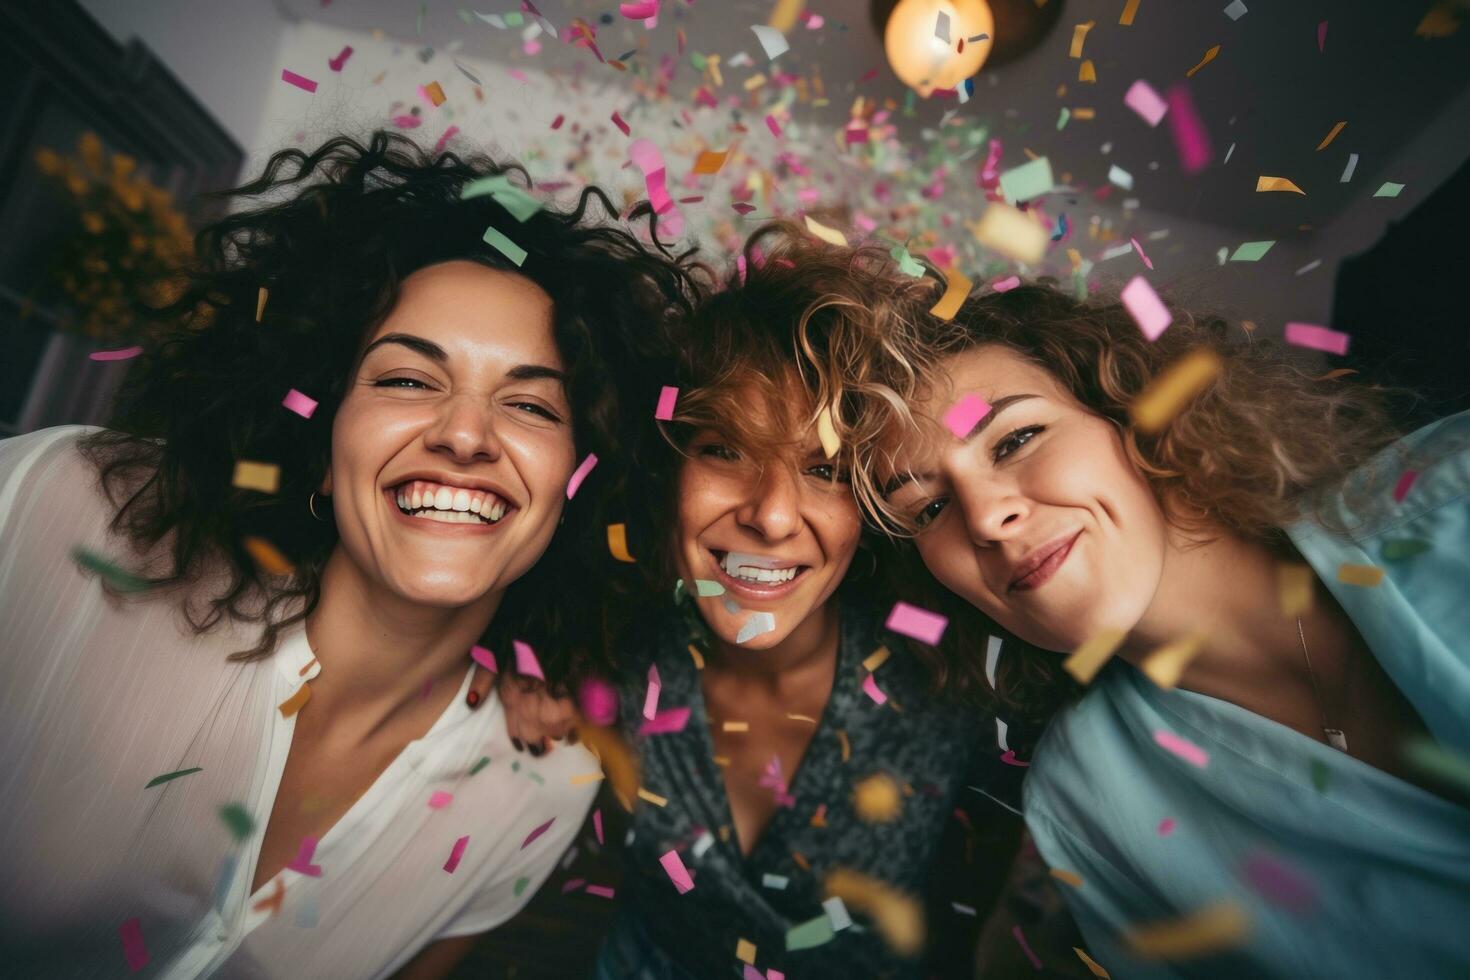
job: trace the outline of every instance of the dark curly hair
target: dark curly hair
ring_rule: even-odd
[[[567,368],[576,452],[600,457],[589,483],[566,505],[565,522],[538,563],[509,588],[484,639],[500,650],[514,637],[533,641],[550,678],[596,668],[603,651],[605,603],[595,602],[608,555],[601,501],[624,490],[623,447],[635,426],[649,426],[662,378],[663,322],[684,315],[703,286],[691,256],[644,245],[624,228],[593,222],[594,203],[615,219],[619,212],[600,190],[588,187],[570,212],[544,206],[521,222],[493,195],[461,197],[470,182],[498,175],[528,189],[526,171],[481,157],[432,156],[402,135],[379,131],[366,143],[335,137],[309,153],[291,148],[274,154],[258,178],[217,196],[240,208],[202,229],[182,297],[152,314],[155,326],[120,395],[112,425],[82,444],[117,512],[111,525],[154,559],[142,572],[154,589],[179,589],[190,626],[203,633],[225,618],[263,624],[258,644],[231,657],[250,660],[272,653],[280,630],[306,618],[320,599],[321,571],[338,538],[333,524],[313,521],[306,504],[328,465],[333,420],[368,336],[392,310],[404,278],[425,266],[461,258],[517,272],[540,286],[554,301],[554,338]],[[233,486],[235,461],[242,458],[278,463],[281,485],[274,495]],[[244,543],[249,536],[268,540],[295,568],[288,575],[272,575],[256,565]],[[518,267],[483,238],[493,226],[528,253]],[[282,408],[282,398],[293,387],[320,402],[309,420]],[[255,319],[260,289],[269,290],[263,318]],[[222,562],[227,574],[200,581]]]

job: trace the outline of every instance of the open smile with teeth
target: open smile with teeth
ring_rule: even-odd
[[[723,571],[737,581],[766,585],[779,585],[792,581],[809,567],[757,556],[733,552],[717,553],[716,556]]]
[[[488,491],[467,489],[421,480],[413,480],[395,487],[394,493],[397,505],[404,513],[412,517],[443,523],[490,525],[498,523],[511,508],[507,501]]]

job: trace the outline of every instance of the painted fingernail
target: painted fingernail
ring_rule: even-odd
[[[535,757],[540,757],[544,751],[540,745],[532,744],[528,746],[528,752]]]
[[[512,738],[511,741],[513,746],[516,751],[524,751],[525,745],[517,738]]]
[[[572,729],[568,734],[567,739],[569,743],[576,744],[579,740],[579,735],[577,729]]]
[[[477,708],[481,701],[481,694],[472,688],[466,695],[466,699],[468,706],[472,709]]]

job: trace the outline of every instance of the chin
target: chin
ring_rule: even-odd
[[[389,582],[389,587],[403,598],[418,605],[437,608],[457,608],[466,606],[478,601],[491,591],[493,586],[484,581],[465,581],[457,575],[452,578],[428,578],[407,582]]]

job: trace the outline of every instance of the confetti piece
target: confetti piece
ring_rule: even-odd
[[[446,97],[441,85],[436,80],[425,86],[421,87],[420,91],[424,98],[428,100],[434,107],[439,107],[446,101]]]
[[[680,895],[685,894],[694,888],[694,883],[678,852],[674,850],[670,850],[660,857],[660,863],[673,884]]]
[[[765,122],[770,132],[778,139],[782,137],[782,129],[773,114],[767,114],[765,118]],[[739,205],[735,206],[739,211]],[[751,206],[749,210],[755,210]]]
[[[472,199],[489,194],[519,222],[523,223],[541,209],[541,202],[513,184],[507,175],[494,175],[475,180],[465,185],[460,194],[462,200]]]
[[[1294,272],[1297,277],[1305,274],[1314,270],[1322,265],[1322,260],[1319,258],[1308,263]]]
[[[610,887],[590,884],[585,888],[585,893],[594,896],[609,899],[615,898],[615,890]]]
[[[1119,24],[1123,26],[1130,26],[1133,24],[1139,4],[1139,0],[1127,0],[1119,20]]]
[[[1131,190],[1133,186],[1133,179],[1132,174],[1115,164],[1110,166],[1108,176],[1109,182],[1125,190]]]
[[[672,386],[662,386],[654,416],[655,420],[672,421],[680,388]]]
[[[1225,15],[1234,21],[1237,21],[1248,12],[1248,10],[1243,0],[1233,0],[1224,10]]]
[[[442,809],[450,804],[454,798],[453,794],[442,790],[436,790],[431,795],[428,801],[429,808],[437,810]]]
[[[532,830],[523,841],[521,848],[523,850],[547,831],[553,824],[556,818],[552,817]]]
[[[996,670],[1002,646],[1001,638],[994,636],[988,636],[987,639],[984,669],[989,684],[993,691],[996,687]]]
[[[667,190],[667,171],[661,152],[651,140],[640,138],[632,143],[629,149],[629,158],[644,174],[649,203],[653,206],[655,213],[665,221],[670,234],[677,238],[683,234],[684,228],[683,216],[677,211],[675,202]]]
[[[1290,192],[1304,195],[1305,193],[1294,182],[1287,178],[1263,175],[1258,177],[1256,192]]]
[[[1130,238],[1130,243],[1133,250],[1137,253],[1147,269],[1152,271],[1154,267],[1153,264],[1146,254],[1136,238]]]
[[[322,877],[322,866],[310,863],[318,843],[318,838],[311,836],[304,836],[298,847],[298,852],[292,860],[286,864],[286,868],[309,877]]]
[[[844,235],[839,231],[824,225],[814,219],[809,215],[805,215],[804,219],[806,227],[811,234],[821,240],[840,247],[847,247],[848,243]]]
[[[859,818],[869,823],[890,823],[898,818],[901,808],[901,797],[899,787],[893,778],[886,773],[878,772],[855,783],[853,791],[853,806]]]
[[[448,873],[454,873],[458,866],[465,852],[469,839],[469,834],[458,838],[454,844],[449,857],[443,866],[443,870]],[[528,880],[523,878],[516,883],[516,893],[518,896]]]
[[[1177,826],[1177,821],[1173,818],[1163,818],[1159,824],[1157,830],[1158,836],[1169,836]]]
[[[1399,539],[1384,542],[1382,553],[1383,558],[1390,561],[1403,560],[1431,550],[1431,546],[1429,542],[1417,539]]]
[[[1020,925],[1012,925],[1011,932],[1016,941],[1031,963],[1034,969],[1040,971],[1043,967],[1042,962],[1031,949],[1022,932]]]
[[[940,300],[929,310],[930,314],[942,320],[948,321],[958,312],[973,287],[972,281],[955,267],[945,270],[946,280],[946,289]]]
[[[737,959],[747,964],[753,964],[756,958],[757,948],[754,944],[744,938],[740,938],[737,943],[735,955]]]
[[[278,708],[283,718],[289,718],[295,714],[309,701],[312,689],[309,684],[303,683],[293,695],[279,705]]]
[[[1180,959],[1205,955],[1237,946],[1246,936],[1250,922],[1244,910],[1232,902],[1222,902],[1205,908],[1178,919],[1133,927],[1124,933],[1124,938],[1133,951],[1140,956],[1152,959]]]
[[[569,784],[575,786],[583,785],[601,781],[606,778],[604,773],[599,771],[588,773],[578,774],[569,778]]]
[[[696,579],[695,584],[696,594],[701,597],[716,597],[725,594],[725,589],[722,584],[714,580]]]
[[[1326,148],[1338,135],[1346,125],[1346,121],[1338,121],[1329,132],[1317,146],[1315,150],[1320,151]]]
[[[823,406],[818,414],[815,426],[819,441],[826,458],[830,459],[834,457],[840,449],[841,443],[832,421],[831,413],[828,406]]]
[[[788,886],[789,880],[786,876],[778,875],[767,872],[762,874],[762,887],[769,888],[775,890],[785,890]]]
[[[1218,373],[1222,366],[1219,357],[1209,350],[1199,349],[1178,360],[1150,383],[1130,406],[1130,414],[1136,427],[1150,433],[1159,431],[1181,411],[1187,402],[1205,389]]]
[[[1406,470],[1400,477],[1393,492],[1393,499],[1397,502],[1402,503],[1419,475],[1418,471],[1414,470]]]
[[[704,659],[698,648],[689,643],[687,649],[697,670],[703,670],[705,666]]]
[[[885,624],[887,629],[910,637],[933,646],[938,644],[947,626],[947,618],[901,601],[895,604],[890,613]]]
[[[620,3],[619,10],[622,16],[630,20],[646,20],[657,16],[659,4],[656,0],[648,0],[648,2],[632,3]]]
[[[1083,950],[1077,947],[1073,947],[1074,952],[1095,977],[1105,980],[1111,980],[1109,972],[1094,960]]]
[[[1327,352],[1339,355],[1346,355],[1350,337],[1346,334],[1325,327],[1309,324],[1292,322],[1285,325],[1285,339],[1288,344]]]
[[[843,930],[852,926],[853,921],[841,897],[836,895],[823,900],[822,905],[832,925],[834,932]]]
[[[645,719],[652,720],[657,713],[657,707],[661,689],[661,681],[656,665],[650,665],[647,676],[647,685],[642,713]]]
[[[1133,278],[1121,292],[1119,298],[1143,334],[1151,341],[1155,340],[1172,324],[1173,316],[1145,278],[1140,275]]]
[[[1090,59],[1083,60],[1079,68],[1078,81],[1082,83],[1095,83],[1097,79],[1094,62]]]
[[[657,711],[653,717],[642,724],[638,731],[638,735],[648,735],[674,733],[682,731],[686,728],[691,711],[690,707],[680,707]]]
[[[309,93],[314,93],[317,89],[319,83],[289,70],[283,69],[281,75],[282,80]]]
[[[1393,198],[1398,197],[1406,185],[1401,183],[1386,181],[1380,187],[1372,196],[1376,198]]]
[[[776,630],[775,616],[769,612],[754,612],[741,626],[736,637],[736,644],[744,643],[758,636]]]
[[[153,787],[173,780],[178,778],[202,771],[202,767],[194,767],[176,771],[155,777],[145,785],[145,789]]]
[[[1029,763],[1018,759],[1013,750],[1007,749],[1001,757],[1001,761],[1008,765],[1020,767],[1029,767]]]
[[[1348,161],[1340,178],[1340,183],[1346,183],[1351,180],[1356,168],[1359,158],[1358,153],[1350,153]]]
[[[473,660],[492,673],[498,673],[498,666],[494,653],[485,647],[480,645],[473,645],[470,652]]]
[[[1132,84],[1125,94],[1124,103],[1136,113],[1151,127],[1156,127],[1168,110],[1168,104],[1146,81],[1139,79]]]
[[[626,538],[626,524],[619,523],[607,525],[607,537],[609,549],[614,558],[625,563],[636,563],[629,551]]]
[[[233,471],[232,484],[235,488],[254,490],[272,495],[277,492],[279,486],[280,472],[278,465],[247,460],[237,460]]]
[[[1317,33],[1319,49],[1319,53],[1323,52],[1325,47],[1325,40],[1327,35],[1328,25],[1327,21],[1319,22]]]
[[[1247,261],[1251,262],[1260,261],[1275,243],[1274,241],[1267,241],[1248,242],[1240,244],[1229,257],[1229,261]]]
[[[1051,876],[1065,883],[1074,888],[1081,888],[1083,884],[1083,880],[1081,876],[1074,872],[1058,868],[1051,868],[1049,872]]]
[[[1294,914],[1301,915],[1310,911],[1316,900],[1316,892],[1312,882],[1300,872],[1279,859],[1267,854],[1259,852],[1248,856],[1241,866],[1241,875],[1254,890],[1268,900]]]
[[[834,935],[829,918],[824,914],[816,918],[800,924],[787,930],[785,939],[787,952],[818,947],[830,941]]]
[[[1338,581],[1351,585],[1362,587],[1375,587],[1380,584],[1384,576],[1384,570],[1378,566],[1348,563],[1339,566],[1337,573]]]
[[[965,439],[975,427],[991,410],[990,404],[976,394],[970,393],[964,396],[943,415],[943,423],[958,439]]]
[[[722,731],[730,733],[743,733],[749,731],[749,723],[745,721],[726,721],[722,723]]]
[[[873,674],[869,673],[865,678],[862,685],[862,690],[877,704],[881,706],[887,702],[887,695],[878,688]]]
[[[119,592],[130,593],[145,591],[150,587],[148,580],[127,572],[98,555],[83,548],[75,547],[70,553],[73,560],[83,569],[99,575],[109,587]]]
[[[130,973],[139,971],[151,961],[142,935],[140,919],[135,917],[123,922],[119,928],[119,935],[123,945],[125,960]]]
[[[520,267],[529,253],[492,225],[486,228],[483,237],[483,241],[490,245],[502,254],[515,266]]]
[[[835,868],[826,877],[823,883],[827,896],[841,898],[848,907],[865,913],[871,918],[876,929],[892,949],[902,956],[915,956],[923,948],[925,935],[924,914],[921,903],[911,896],[897,890],[883,881],[846,868]]]
[[[1104,629],[1083,642],[1068,658],[1062,666],[1079,684],[1088,684],[1113,655],[1126,637],[1126,631],[1115,629]]]
[[[595,453],[589,453],[574,472],[569,481],[566,492],[567,499],[572,499],[588,475],[595,466],[598,458]]]
[[[516,668],[519,675],[532,677],[545,681],[545,677],[538,659],[531,645],[518,639],[513,641],[513,646],[516,658]]]
[[[1204,638],[1197,636],[1187,636],[1165,645],[1149,653],[1140,663],[1139,669],[1161,689],[1168,690],[1175,688],[1188,665],[1201,651]]]
[[[615,126],[626,136],[630,136],[631,132],[630,128],[626,121],[622,118],[619,111],[615,110],[610,117]]]
[[[1068,56],[1074,59],[1081,58],[1086,35],[1095,25],[1095,21],[1088,21],[1075,25]]]
[[[469,771],[469,775],[473,776],[490,764],[491,760],[488,756],[482,756]]]
[[[281,403],[284,407],[304,418],[310,419],[318,406],[318,402],[293,388],[289,390]]]
[[[1217,44],[1207,50],[1200,61],[1186,72],[1186,77],[1191,77],[1216,58],[1221,49],[1221,45]]]
[[[348,58],[353,54],[354,50],[351,46],[345,46],[335,58],[329,59],[328,64],[331,71],[339,73],[341,72]]]
[[[1009,169],[1000,175],[999,179],[1001,191],[1010,204],[1020,204],[1050,192],[1054,185],[1053,173],[1048,158],[1039,157],[1025,164]]]
[[[1423,774],[1456,787],[1463,792],[1470,792],[1470,760],[1436,742],[1430,737],[1423,735],[1411,735],[1401,742],[1401,754],[1406,763]]]
[[[835,734],[841,744],[841,758],[843,762],[849,761],[851,754],[851,749],[850,742],[846,733],[844,730],[838,729]]]
[[[1313,604],[1313,589],[1315,577],[1310,567],[1304,564],[1292,562],[1283,562],[1277,564],[1277,585],[1279,606],[1283,615],[1289,617],[1294,617],[1302,615],[1309,611]]]
[[[781,32],[767,25],[752,25],[750,29],[754,32],[768,59],[773,60],[789,50],[789,45],[784,36]]]
[[[1014,275],[997,281],[992,284],[994,291],[1000,293],[1006,292],[1018,287],[1022,284],[1019,277]]]
[[[102,362],[119,361],[133,358],[143,353],[143,347],[137,345],[119,349],[95,351],[88,354],[90,360]]]
[[[1026,214],[1000,201],[993,201],[987,208],[972,230],[975,239],[981,244],[1019,263],[1034,265],[1043,258],[1049,239],[1049,230]]]
[[[242,539],[242,543],[247,552],[261,570],[270,575],[288,575],[294,573],[294,565],[270,542],[260,537],[248,536]]]
[[[1183,738],[1166,730],[1158,730],[1153,733],[1154,741],[1161,747],[1194,766],[1203,768],[1208,765],[1209,755],[1205,750]]]
[[[255,823],[243,805],[236,803],[221,806],[218,811],[220,817],[236,841],[242,841],[254,831]]]

